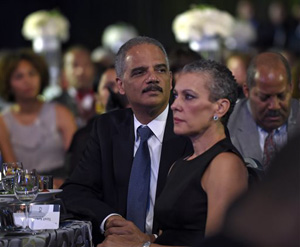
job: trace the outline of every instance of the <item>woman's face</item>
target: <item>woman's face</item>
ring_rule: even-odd
[[[17,67],[11,75],[10,84],[12,92],[15,97],[16,100],[26,100],[35,98],[39,93],[41,84],[40,82],[41,80],[40,76],[38,72],[29,61],[25,60],[21,60],[18,65]]]
[[[175,100],[171,107],[173,111],[174,132],[179,135],[183,135],[191,137],[202,133],[209,128],[214,123],[213,117],[215,112],[217,108],[217,104],[209,101],[209,91],[205,86],[211,79],[210,75],[206,73],[185,73],[179,75],[174,91]]]

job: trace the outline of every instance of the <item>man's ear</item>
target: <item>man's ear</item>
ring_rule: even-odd
[[[228,112],[228,111],[230,107],[230,101],[228,99],[222,98],[223,99],[219,99],[216,103],[217,103],[217,108],[216,113],[220,119],[221,118]]]
[[[289,83],[288,86],[291,93],[293,93],[294,87],[294,83]],[[300,78],[299,79],[300,81]]]
[[[123,81],[119,78],[117,76],[116,80],[118,88],[120,94],[125,95],[124,85]]]
[[[249,98],[249,90],[250,92],[249,88],[245,82],[243,85],[243,92],[246,98]]]
[[[173,88],[173,74],[170,70],[169,74],[170,72],[170,92]]]

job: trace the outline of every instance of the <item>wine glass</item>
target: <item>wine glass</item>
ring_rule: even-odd
[[[2,164],[1,178],[3,189],[9,194],[13,194],[14,182],[14,178],[16,174],[16,172],[23,169],[23,165],[22,162],[8,162]]]
[[[36,174],[31,171],[24,169],[25,170],[20,170],[16,173],[15,177],[14,186],[14,192],[17,199],[21,202],[25,204],[25,220],[24,218],[25,223],[25,225],[23,221],[23,228],[28,231],[32,231],[29,227],[28,220],[28,211],[30,203],[34,201],[38,194],[39,187],[38,178]]]

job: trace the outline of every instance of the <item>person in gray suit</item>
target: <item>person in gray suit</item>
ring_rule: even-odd
[[[247,73],[247,83],[242,87],[246,98],[238,102],[228,122],[228,127],[232,141],[235,146],[241,153],[245,157],[250,157],[256,159],[262,164],[265,170],[267,170],[269,163],[290,138],[300,131],[300,101],[292,98],[292,91],[291,72],[287,61],[281,54],[273,52],[264,52],[254,57],[249,65]]]

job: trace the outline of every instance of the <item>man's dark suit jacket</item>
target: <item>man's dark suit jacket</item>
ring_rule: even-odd
[[[60,195],[68,211],[76,215],[92,220],[93,224],[93,233],[94,243],[100,242],[103,236],[99,236],[101,222],[111,213],[118,213],[126,218],[127,193],[129,180],[133,158],[134,146],[134,121],[132,109],[126,109],[124,110],[117,110],[101,115],[95,119],[92,130],[79,164],[74,171],[71,176],[62,187],[63,191]],[[170,166],[179,158],[192,152],[192,145],[188,138],[180,136],[176,136],[173,131],[173,122],[171,109],[169,110],[163,142],[157,185],[157,191],[156,196],[158,196],[163,189]],[[155,231],[155,219],[154,221],[153,231]]]

